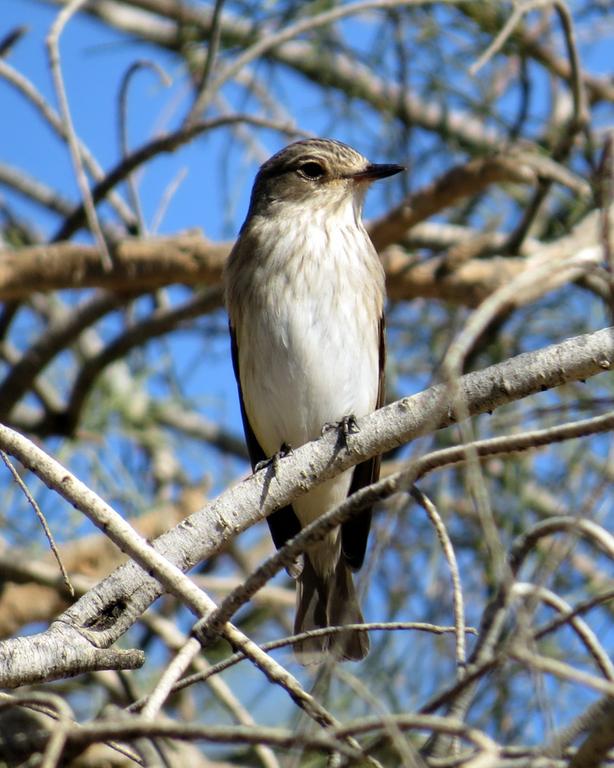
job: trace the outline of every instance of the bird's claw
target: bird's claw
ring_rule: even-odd
[[[338,422],[328,422],[323,425],[321,433],[323,437],[328,432],[332,430],[338,431],[339,437],[342,442],[344,447],[349,451],[349,441],[348,439],[351,434],[355,434],[359,432],[359,428],[356,417],[352,414],[345,416]]]
[[[255,473],[265,468],[272,467],[274,474],[277,472],[279,461],[283,458],[291,454],[292,450],[291,446],[284,442],[281,446],[278,452],[273,455],[255,464],[254,469]]]
[[[344,417],[340,422],[340,426],[343,436],[347,438],[351,434],[357,434],[360,430],[357,421],[356,416],[352,414]]]

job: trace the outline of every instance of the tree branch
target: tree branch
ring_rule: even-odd
[[[0,251],[0,300],[25,299],[35,289],[47,291],[70,288],[98,287],[117,292],[133,292],[136,285],[143,292],[172,284],[214,286],[221,282],[224,263],[231,248],[231,243],[211,243],[195,231],[171,237],[122,241],[112,248],[113,269],[106,273],[102,268],[95,246],[69,242]],[[493,256],[489,259],[471,258],[450,271],[445,255],[421,261],[398,246],[391,246],[382,250],[382,259],[387,275],[388,296],[394,300],[408,300],[416,298],[433,298],[474,308],[495,290],[538,263],[552,262],[551,274],[535,286],[530,296],[534,299],[563,284],[555,265],[582,250],[586,267],[602,264],[603,223],[597,210],[586,216],[570,233],[551,243],[533,246],[527,258]],[[401,206],[386,217],[369,226],[381,248],[408,230],[399,227],[398,217],[405,217]],[[434,210],[435,203],[425,201],[429,193],[425,190],[413,197],[423,199],[423,213]],[[609,231],[614,239],[614,205],[609,213]],[[423,215],[411,214],[410,226],[423,219]],[[578,274],[565,273],[564,282],[576,279]],[[431,189],[432,195],[439,195],[436,184]],[[439,211],[445,204],[441,199],[436,207]]]
[[[409,398],[405,398],[359,420],[360,432],[352,437],[351,452],[339,448],[336,434],[328,433],[322,438],[298,449],[280,461],[273,478],[269,469],[257,473],[155,541],[154,549],[183,571],[218,551],[240,532],[319,483],[364,460],[455,422],[455,405],[450,400],[448,386],[438,385]],[[571,381],[583,380],[610,369],[614,363],[614,329],[609,328],[511,359],[505,362],[459,378],[457,390],[465,400],[465,412],[470,415],[489,412],[504,404]],[[162,592],[159,582],[130,561],[88,593],[57,620],[63,625],[67,624],[100,648],[107,647],[121,636]],[[27,651],[28,643],[44,643],[44,633],[17,641],[10,640],[0,644],[0,669],[4,669],[2,660],[26,653],[28,680],[62,677],[68,671],[60,657],[40,667],[36,662],[38,656]],[[37,461],[13,443],[10,430],[0,427],[0,446],[55,486],[56,481],[41,471]],[[13,675],[5,685],[19,684]],[[66,489],[61,482],[58,488],[64,495]]]

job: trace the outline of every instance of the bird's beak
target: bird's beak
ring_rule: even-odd
[[[375,164],[371,163],[364,169],[351,175],[352,179],[359,182],[370,182],[376,180],[385,178],[399,173],[405,170],[404,166],[396,164]]]

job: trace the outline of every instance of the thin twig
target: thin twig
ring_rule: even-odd
[[[40,768],[57,768],[60,764],[61,757],[66,743],[68,733],[71,727],[74,723],[74,716],[68,704],[59,696],[53,696],[53,704],[57,713],[57,719],[51,730],[51,733],[44,750],[40,764]]]
[[[263,643],[259,646],[266,652],[282,648],[291,647],[297,643],[309,638],[329,636],[345,632],[349,629],[353,632],[390,631],[420,631],[439,635],[456,633],[456,626],[442,626],[419,622],[400,622],[371,622],[333,627],[328,627],[295,634]],[[204,672],[199,672],[181,679],[173,687],[172,692],[175,693],[196,683],[206,681],[212,676],[217,675],[247,658],[245,654],[239,651],[212,666]],[[143,698],[130,705],[129,710],[139,710],[146,702],[148,698]],[[466,634],[477,635],[477,630],[472,627],[466,627]]]
[[[340,505],[326,512],[303,529],[272,555],[239,586],[225,598],[217,609],[198,624],[196,630],[204,642],[213,637],[222,625],[270,579],[278,572],[289,565],[310,545],[318,541],[352,516],[395,493],[411,488],[418,479],[434,469],[466,461],[468,455],[473,453],[480,458],[543,446],[582,435],[595,433],[614,429],[614,412],[605,416],[511,436],[500,437],[440,450],[409,463],[404,470],[389,476],[357,492]],[[585,520],[589,529],[594,530]]]
[[[267,119],[249,115],[235,114],[211,119],[207,121],[194,123],[189,126],[167,134],[163,134],[151,140],[130,154],[109,171],[106,176],[95,185],[90,195],[95,205],[105,198],[114,187],[126,178],[137,168],[144,163],[162,153],[172,152],[205,132],[237,123],[244,123],[281,132],[293,136],[297,135],[296,129],[291,126],[283,125]],[[86,219],[85,206],[83,202],[72,211],[52,238],[53,242],[66,240],[82,227]]]
[[[78,185],[82,196],[85,213],[90,229],[94,235],[100,252],[101,261],[103,268],[110,271],[113,264],[104,235],[101,229],[87,178],[83,166],[79,142],[73,124],[63,78],[61,64],[59,48],[59,40],[65,26],[76,12],[84,5],[87,0],[71,0],[59,13],[51,28],[46,41],[50,65],[61,116]]]
[[[207,684],[215,697],[239,724],[251,727],[258,725],[251,714],[236,697],[230,687],[220,676],[210,676],[207,680]],[[174,621],[165,618],[158,614],[150,612],[143,617],[143,623],[158,635],[172,651],[180,651],[185,642],[185,637]],[[274,752],[269,747],[262,745],[255,745],[254,750],[264,768],[281,768]],[[198,671],[207,672],[211,666],[201,654],[193,659],[193,665]],[[128,711],[138,711],[138,707],[130,707]]]
[[[21,707],[39,714],[43,715],[53,721],[57,721],[61,717],[58,713],[65,704],[64,700],[54,694],[31,691],[25,694],[0,694],[0,710],[12,707]],[[137,765],[141,765],[138,754],[126,745],[108,740],[105,745]],[[71,724],[78,725],[73,720]]]
[[[422,765],[416,749],[409,739],[404,738],[402,730],[395,721],[393,713],[387,710],[383,701],[375,692],[370,689],[368,681],[363,681],[358,674],[349,673],[347,666],[336,664],[331,660],[328,665],[335,677],[346,684],[351,691],[361,697],[374,713],[382,719],[383,729],[379,737],[380,742],[385,740],[397,752],[398,760],[395,764],[402,768],[412,768]],[[370,745],[371,751],[375,751],[376,743]]]
[[[11,67],[8,63],[0,58],[0,76],[18,90],[36,109],[44,121],[62,140],[66,140],[66,128],[61,118],[32,83],[19,72]],[[132,228],[135,222],[132,213],[120,196],[113,191],[109,197],[109,203],[115,210],[120,218],[128,228]],[[104,177],[104,173],[88,148],[82,140],[78,138],[81,156],[88,171],[94,179],[98,181]]]
[[[434,527],[449,568],[452,584],[453,608],[456,631],[456,654],[457,676],[459,680],[465,675],[466,660],[464,604],[461,580],[454,549],[444,523],[435,506],[432,502],[416,485],[409,491],[413,499],[423,508]]]
[[[170,204],[176,193],[188,174],[188,169],[184,167],[179,169],[175,175],[168,184],[165,189],[152,219],[151,228],[151,234],[155,236],[159,229]]]
[[[131,295],[100,292],[96,292],[71,311],[60,312],[59,316],[46,324],[44,330],[17,362],[12,365],[11,369],[0,383],[0,418],[6,419],[15,405],[24,395],[32,385],[36,378],[57,354],[61,353],[84,331],[102,318],[125,304],[131,299]]]
[[[199,117],[206,109],[211,95],[207,87],[219,48],[222,28],[222,9],[224,4],[224,0],[215,0],[209,31],[207,52],[200,79],[192,105],[183,123],[186,127],[199,118]]]
[[[513,588],[514,594],[524,597],[537,598],[558,611],[561,615],[566,617],[566,621],[576,634],[594,660],[598,668],[607,680],[614,681],[614,665],[601,645],[597,637],[587,624],[577,616],[572,616],[572,609],[566,602],[555,593],[542,586],[518,581]],[[537,633],[533,633],[533,638],[537,638]]]
[[[574,533],[580,535],[590,541],[609,558],[614,559],[614,536],[603,527],[591,520],[577,518],[569,516],[556,516],[538,522],[522,534],[516,538],[510,550],[508,559],[512,573],[516,574],[528,554],[535,546],[538,541],[544,537],[559,533]]]
[[[18,168],[0,163],[0,183],[10,187],[14,191],[48,209],[63,216],[68,215],[72,209],[72,203],[67,199],[63,197],[55,190],[28,174],[22,168]]]
[[[342,19],[368,11],[379,9],[393,9],[405,7],[431,5],[439,0],[362,0],[348,5],[337,6],[329,10],[302,19],[277,31],[271,31],[249,46],[228,65],[212,83],[210,87],[210,92],[216,92],[242,69],[265,53],[289,41],[315,29],[332,24]],[[459,0],[440,0],[445,4],[454,4]]]
[[[614,536],[592,521],[570,517],[554,517],[536,524],[514,541],[508,555],[507,570],[502,576],[498,589],[484,612],[478,640],[469,660],[466,677],[427,704],[423,711],[432,711],[446,703],[448,707],[448,713],[462,719],[471,701],[474,685],[489,669],[500,664],[509,657],[526,662],[531,668],[549,672],[590,686],[601,692],[614,692],[614,684],[579,671],[567,665],[531,653],[512,640],[496,653],[505,628],[517,575],[525,559],[543,537],[563,532],[581,534],[590,540],[610,557],[614,558]],[[429,747],[431,753],[438,754],[439,745],[436,739]]]
[[[484,120],[475,118],[468,113],[441,105],[436,100],[423,98],[412,92],[404,92],[402,86],[374,73],[373,68],[342,52],[335,52],[335,57],[328,57],[323,68],[319,48],[308,41],[296,38],[265,52],[266,58],[296,71],[320,87],[324,86],[345,94],[351,93],[354,98],[367,104],[376,110],[391,114],[402,123],[419,125],[430,131],[453,138],[462,146],[468,146],[474,151],[496,151],[501,145],[502,136],[490,125],[486,126]],[[106,3],[88,7],[91,12],[117,28],[148,42],[160,45],[176,53],[177,49],[177,33],[191,24],[204,39],[209,35],[211,16],[209,9],[202,9],[194,5],[179,5],[158,0],[139,0],[139,7],[154,13],[138,13],[132,8],[129,22],[123,14]],[[244,18],[225,13],[222,20],[223,27],[222,34],[236,45],[246,48],[252,44],[254,35],[253,23]],[[274,28],[266,26],[258,30],[260,37],[268,39],[277,32]],[[609,90],[604,77],[599,93],[603,94]],[[157,24],[151,24],[155,14]]]
[[[557,162],[561,162],[569,154],[575,137],[586,125],[589,117],[584,80],[582,75],[573,26],[573,21],[566,3],[562,0],[551,0],[562,25],[567,53],[570,65],[570,85],[573,101],[573,112],[564,132],[551,154],[553,159]],[[507,248],[508,252],[512,253],[516,252],[529,232],[530,228],[542,205],[552,185],[550,179],[542,179],[530,202],[526,207],[520,222],[510,237]]]
[[[483,66],[500,51],[513,33],[516,27],[524,15],[543,6],[552,4],[553,0],[529,0],[526,2],[520,2],[516,3],[511,14],[497,35],[487,48],[474,63],[470,66],[468,71],[470,76],[474,77]]]
[[[347,734],[362,734],[387,728],[385,720],[393,721],[402,730],[414,729],[425,730],[460,736],[469,740],[480,750],[488,753],[493,757],[497,757],[499,753],[499,745],[484,732],[452,718],[423,714],[403,714],[389,714],[385,718],[379,717],[366,717],[355,720],[336,728],[330,729],[330,733],[338,737]]]
[[[122,160],[125,160],[129,153],[128,144],[128,91],[134,75],[142,69],[148,69],[154,72],[163,86],[170,87],[171,79],[158,63],[148,60],[137,60],[128,69],[123,76],[121,81],[118,98],[119,104],[119,143]],[[129,174],[127,178],[128,189],[138,226],[138,234],[142,236],[148,232],[144,220],[136,180],[133,174]]]
[[[614,698],[614,682],[608,681],[578,669],[564,662],[533,653],[518,644],[512,644],[507,651],[510,657],[530,669],[535,669],[567,681],[577,683]]]
[[[69,435],[77,425],[88,397],[97,379],[106,368],[117,360],[125,357],[129,351],[177,328],[180,324],[216,309],[221,304],[221,291],[217,288],[211,288],[191,297],[183,304],[177,307],[165,308],[153,312],[149,317],[122,332],[105,347],[83,364],[72,386],[64,412],[60,414],[51,414],[50,419],[62,423]],[[41,429],[45,430],[45,424],[40,424]]]
[[[568,612],[562,613],[543,626],[537,629],[534,636],[537,641],[546,635],[555,631],[575,617],[587,612],[595,607],[609,602],[614,600],[614,589],[609,589],[599,594],[592,596],[581,602]]]
[[[42,527],[51,549],[61,572],[64,584],[71,597],[75,597],[75,591],[67,572],[63,564],[61,556],[45,517],[36,501],[12,464],[4,450],[0,450],[0,457],[9,470],[17,484],[24,494],[27,500],[32,507]]]
[[[150,738],[163,737],[170,739],[192,740],[234,745],[241,744],[254,745],[261,744],[291,749],[303,748],[323,750],[329,752],[338,752],[351,758],[357,759],[364,756],[359,748],[348,746],[348,742],[353,739],[349,735],[338,738],[327,730],[323,730],[308,734],[291,729],[273,728],[260,725],[250,727],[238,725],[226,726],[204,725],[200,723],[178,722],[159,718],[153,721],[137,717],[133,717],[127,720],[100,720],[96,722],[73,726],[66,737],[68,745],[81,748],[100,741],[112,739],[124,741],[142,737]],[[466,737],[471,738],[468,732]]]
[[[200,652],[201,646],[196,638],[192,637],[187,639],[167,666],[147,700],[141,711],[141,717],[152,720],[157,716],[177,682]]]

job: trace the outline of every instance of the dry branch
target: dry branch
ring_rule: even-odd
[[[50,556],[43,557],[39,562],[30,562],[27,553],[14,550],[0,553],[0,572],[4,585],[0,598],[0,638],[10,637],[23,626],[37,622],[49,622],[73,602],[67,594],[58,570]],[[78,594],[82,594],[95,583],[101,580],[127,559],[108,538],[98,533],[68,543],[60,547],[61,557],[74,582]],[[187,488],[177,504],[167,505],[138,517],[133,522],[136,529],[146,538],[155,538],[202,505],[203,496],[194,489]]]
[[[263,57],[294,69],[320,87],[333,88],[345,94],[350,93],[355,98],[383,113],[391,115],[407,125],[419,125],[426,130],[455,138],[460,145],[480,151],[498,149],[502,139],[501,135],[467,112],[445,108],[436,100],[427,101],[416,94],[406,92],[397,83],[379,77],[354,57],[338,52],[323,59],[321,49],[310,42],[294,39],[265,51]],[[209,9],[177,5],[166,0],[130,0],[124,3],[111,0],[97,0],[86,7],[87,11],[119,30],[186,56],[192,67],[199,68],[198,55],[184,49],[184,30],[189,30],[188,34],[207,39],[211,32],[212,15]],[[227,47],[248,47],[253,40],[253,28],[250,21],[224,12],[220,24],[222,42]],[[258,31],[262,41],[277,31],[268,26]]]
[[[267,469],[258,473],[155,541],[155,549],[184,571],[216,552],[241,531],[320,482],[369,457],[400,445],[453,422],[455,409],[446,386],[438,385],[412,397],[398,401],[359,421],[360,432],[352,438],[352,452],[339,451],[336,434],[329,433],[322,438],[299,449],[279,463],[274,484]],[[464,397],[467,415],[489,412],[501,405],[570,381],[584,380],[614,366],[614,329],[605,329],[532,353],[528,353],[460,379],[458,390]],[[61,626],[70,625],[75,632],[100,648],[107,647],[125,632],[162,591],[160,584],[133,563],[128,563],[91,591],[61,617]],[[26,650],[29,643],[44,643],[45,634],[0,644],[0,667],[12,671],[5,685],[24,683],[23,677],[15,677],[17,659],[27,655],[27,680],[48,679],[65,675],[75,666],[66,667],[58,658],[52,665],[47,658],[41,667],[32,662],[35,657]],[[2,448],[19,458],[25,465],[37,468],[40,459],[30,462],[27,451],[15,448],[8,430],[2,429]],[[61,483],[57,489],[76,503],[77,486],[73,483]],[[101,623],[101,614],[108,618]],[[49,476],[46,481],[56,484]]]
[[[34,289],[48,291],[69,288],[101,287],[111,291],[128,293],[141,292],[177,283],[188,285],[218,285],[231,244],[209,242],[195,231],[174,237],[124,240],[112,249],[113,267],[108,273],[102,268],[96,248],[90,245],[68,242],[24,248],[14,251],[0,251],[0,300],[26,299]],[[597,266],[602,262],[601,225],[597,211],[587,215],[570,234],[538,248],[527,258],[495,256],[489,259],[472,258],[461,264],[458,269],[449,271],[445,256],[420,261],[398,246],[391,246],[382,251],[389,296],[393,299],[434,298],[461,305],[476,306],[495,290],[539,262],[552,261],[552,276],[534,288],[532,299],[562,284],[556,269],[558,263],[581,251],[585,251],[586,264]],[[410,226],[445,206],[447,198],[441,199],[439,190],[435,187],[420,194],[420,199],[425,202],[420,215],[402,207],[371,226],[381,246],[401,237],[408,231],[398,224],[401,218]],[[610,212],[610,230],[614,238],[614,207]]]
[[[70,288],[99,287],[118,292],[145,291],[176,283],[214,285],[219,283],[223,264],[229,251],[229,245],[208,243],[200,234],[188,233],[176,237],[147,240],[127,239],[112,249],[113,268],[108,273],[102,269],[96,247],[84,244],[65,242],[0,253],[0,300],[24,299],[34,291]]]

